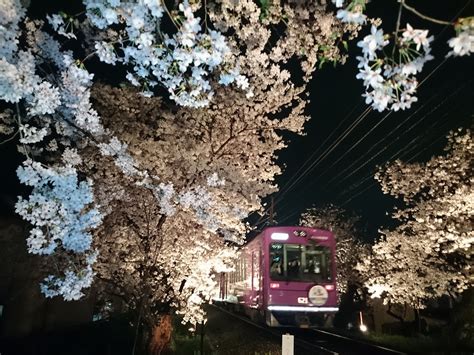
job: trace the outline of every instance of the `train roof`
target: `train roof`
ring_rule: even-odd
[[[282,231],[288,233],[290,233],[296,230],[303,230],[306,232],[313,233],[317,233],[323,235],[332,236],[335,234],[331,231],[326,229],[316,228],[317,227],[300,226],[291,226],[285,225],[287,226],[270,226],[266,227],[257,234],[252,237],[252,239],[247,240],[242,247],[261,237],[266,231]]]
[[[313,232],[326,232],[330,234],[333,234],[333,232],[329,230],[321,228],[304,226],[267,226],[269,227],[265,227],[259,234],[262,234],[264,231],[274,229],[288,230],[288,229],[292,230],[296,229],[301,230],[309,230]]]

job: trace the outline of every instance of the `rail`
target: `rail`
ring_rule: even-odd
[[[294,342],[296,347],[310,351],[304,354],[395,354],[405,354],[405,353],[376,344],[364,341],[360,339],[343,335],[323,329],[315,328],[305,329],[293,328],[292,332],[295,337]],[[273,336],[281,338],[282,334],[288,332],[288,328],[270,328],[262,324],[256,323],[245,316],[234,313],[216,305],[212,304],[211,306],[241,321],[260,329]],[[315,344],[315,342],[325,342],[325,345]],[[320,336],[315,339],[315,332]]]

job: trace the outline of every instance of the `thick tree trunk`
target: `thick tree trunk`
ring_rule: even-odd
[[[172,321],[170,315],[164,315],[161,319],[159,324],[153,328],[150,339],[149,350],[150,355],[159,355],[168,350],[171,342],[172,328]]]
[[[404,317],[397,314],[392,311],[392,306],[390,303],[386,312],[389,315],[395,318],[400,321],[401,324],[404,324],[405,322]]]
[[[417,334],[421,332],[421,320],[420,316],[419,311],[416,307],[414,310],[415,324],[415,331]]]

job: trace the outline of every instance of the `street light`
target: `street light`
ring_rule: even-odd
[[[364,324],[363,319],[362,312],[359,312],[360,319],[360,323],[359,328],[362,332],[367,332],[368,329],[366,325]]]

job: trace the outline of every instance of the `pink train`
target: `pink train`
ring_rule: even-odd
[[[327,324],[338,310],[336,282],[335,237],[330,231],[305,227],[268,227],[242,248],[233,272],[220,274],[220,301],[238,311],[243,311],[254,320],[264,322],[271,327],[288,326],[306,327]]]

